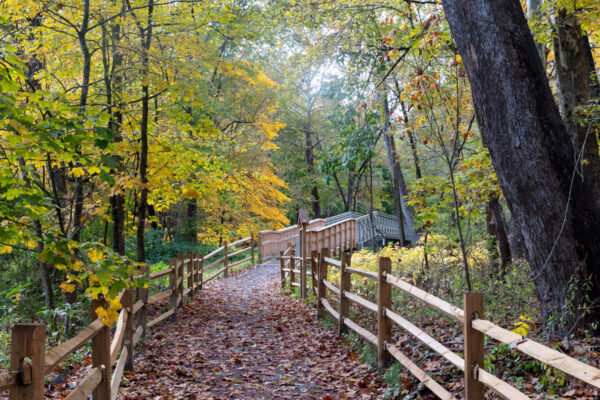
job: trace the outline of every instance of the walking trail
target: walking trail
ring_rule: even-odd
[[[178,313],[178,322],[163,324],[152,332],[152,336],[138,347],[134,371],[126,375],[118,396],[120,400],[161,399],[374,399],[383,398],[384,387],[379,376],[367,368],[333,330],[321,327],[316,320],[314,309],[305,306],[301,301],[281,294],[278,264],[268,263],[247,270],[233,277],[219,280],[201,291]]]

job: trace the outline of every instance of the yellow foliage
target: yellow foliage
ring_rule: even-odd
[[[74,292],[75,288],[75,285],[69,282],[64,282],[59,285],[61,289],[64,293],[70,293]]]
[[[99,307],[95,310],[97,315],[102,321],[106,326],[111,327],[118,320],[119,314],[119,310],[121,310],[122,306],[118,298],[115,298],[110,301],[107,308]]]

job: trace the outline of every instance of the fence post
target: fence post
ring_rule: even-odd
[[[201,255],[200,258],[200,262],[199,269],[200,267],[199,278],[199,288],[202,289],[203,285],[203,281],[204,263],[204,255]]]
[[[318,262],[317,275],[318,279],[317,296],[317,317],[322,319],[325,315],[325,310],[322,304],[322,299],[326,297],[326,288],[323,282],[325,280],[327,280],[328,272],[328,265],[324,261],[324,257],[329,257],[329,248],[322,248],[320,253],[318,257]]]
[[[281,283],[282,289],[285,288],[285,276],[284,267],[285,267],[284,252],[282,251],[280,251],[280,271]]]
[[[390,284],[386,282],[385,275],[391,273],[392,266],[390,258],[380,257],[379,259],[378,272],[378,332],[377,330],[378,344],[377,348],[378,352],[378,367],[380,371],[383,371],[388,365],[390,361],[390,355],[385,348],[385,343],[391,341],[392,327],[392,323],[386,315],[385,310],[387,308],[391,308],[392,302],[392,289]]]
[[[198,290],[199,288],[199,283],[200,263],[200,258],[199,251],[198,253],[197,251],[193,253],[194,264],[193,265],[193,278],[194,290]]]
[[[111,342],[110,333],[110,328],[104,325],[100,332],[92,338],[92,361],[93,367],[99,368],[102,372],[102,379],[96,388],[93,393],[93,400],[111,400],[111,361],[110,346]],[[99,307],[106,308],[106,303],[105,299],[99,296],[98,299],[92,301],[92,313],[94,321],[98,317],[96,311]]]
[[[20,384],[9,389],[9,400],[43,400],[45,396],[45,352],[46,326],[42,324],[32,323],[17,324],[13,327],[11,337],[11,358],[10,369],[14,371],[21,371]],[[24,358],[28,358],[32,361],[26,364]]]
[[[344,319],[349,316],[349,300],[345,295],[345,291],[349,291],[351,284],[351,278],[350,273],[346,271],[346,268],[349,264],[349,254],[345,251],[341,253],[341,262],[340,285],[339,313],[338,335],[341,335],[347,331],[347,328],[344,323]]]
[[[190,297],[193,296],[194,282],[194,259],[192,251],[188,251],[188,256],[187,271],[188,275],[187,284],[188,289],[190,289]]]
[[[254,233],[251,233],[250,241],[251,251],[251,261],[252,261],[251,265],[253,266],[257,265],[255,263],[255,242]]]
[[[134,296],[134,292],[133,287],[129,287],[124,293],[122,299],[122,303],[123,309],[127,311],[128,314],[125,323],[125,334],[124,338],[125,346],[127,345],[128,353],[124,369],[127,371],[133,371],[133,355],[134,345],[133,341],[134,331],[134,321],[135,315],[133,314]]]
[[[293,283],[295,283],[295,271],[294,273],[295,265],[295,250],[293,249],[291,250],[290,251],[290,288],[293,293],[295,291]]]
[[[227,278],[229,274],[229,268],[228,263],[229,265],[228,252],[228,244],[225,240],[224,245],[223,254],[224,254],[223,258],[224,272],[224,277]]]
[[[172,291],[169,302],[170,307],[173,312],[172,316],[170,318],[170,322],[177,322],[177,272],[178,274],[177,267],[177,258],[170,258],[169,263],[170,267],[169,280],[169,286],[171,291]]]
[[[143,331],[142,336],[145,337],[147,336],[147,331],[148,303],[147,305],[148,300],[149,290],[148,288],[150,283],[149,279],[150,269],[150,265],[145,265],[142,267],[142,271],[146,279],[146,283],[144,285],[139,291],[139,295],[143,303],[140,316],[140,322],[142,326]]]
[[[179,297],[181,297],[181,304],[183,307],[184,299],[184,285],[185,281],[184,264],[185,266],[184,259],[184,255],[182,252],[178,253],[178,278],[179,283],[178,292],[178,304],[179,302]]]
[[[257,257],[258,264],[262,264],[263,263],[262,256],[262,245],[261,232],[258,232],[257,237],[258,252]]]
[[[465,400],[484,400],[484,385],[478,381],[478,368],[484,366],[484,334],[472,328],[472,321],[475,319],[481,319],[484,317],[483,312],[483,293],[473,292],[469,292],[464,294],[464,347],[465,369]]]
[[[312,250],[311,253],[310,266],[311,264],[311,279],[313,292],[316,294],[316,292],[318,284],[317,282],[319,270],[318,269],[318,254],[317,250]],[[316,262],[314,261],[317,260]]]
[[[307,262],[308,258],[307,249],[306,237],[307,227],[307,222],[302,222],[301,238],[300,243],[301,249],[300,254],[301,252],[301,265],[300,276],[301,298],[305,299],[307,295]]]

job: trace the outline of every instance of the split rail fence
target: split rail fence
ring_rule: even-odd
[[[378,273],[351,266],[351,252],[342,250],[340,260],[335,259],[328,248],[322,248],[317,254],[313,253],[310,258],[315,262],[316,279],[317,317],[324,318],[326,310],[337,321],[339,334],[352,330],[377,349],[379,369],[385,368],[391,360],[395,359],[436,395],[442,399],[455,399],[454,395],[437,382],[401,351],[392,341],[392,328],[395,324],[437,353],[464,373],[464,399],[469,400],[483,400],[486,387],[506,399],[513,400],[530,399],[527,395],[484,369],[484,339],[486,335],[552,367],[595,387],[600,389],[600,370],[534,341],[500,327],[484,319],[483,293],[465,293],[464,298],[464,309],[459,308],[392,275],[391,260],[383,257],[379,259]],[[398,290],[451,317],[464,328],[464,359],[421,329],[403,317],[400,312],[392,309],[392,290]],[[360,326],[348,316],[351,302],[377,315],[377,335]],[[364,298],[351,291],[351,278],[353,274],[377,282],[377,303]],[[294,282],[294,267],[293,249],[281,261],[282,286],[286,284],[285,277],[289,274]],[[329,267],[338,268],[340,277],[337,285],[327,280]],[[337,308],[333,307],[326,294],[333,294],[337,301]],[[289,260],[291,267],[286,266]]]
[[[149,296],[149,288],[141,288],[136,291],[132,287],[122,292],[119,296],[122,306],[114,332],[99,319],[95,311],[100,307],[106,307],[106,300],[100,299],[92,301],[93,321],[68,341],[46,350],[46,325],[33,323],[13,325],[11,337],[10,371],[0,375],[0,392],[9,391],[9,400],[42,400],[45,396],[45,378],[71,355],[91,341],[92,361],[91,369],[66,398],[66,400],[87,400],[91,394],[94,400],[112,400],[116,399],[124,371],[133,369],[135,344],[147,334],[148,329],[167,319],[176,322],[178,308],[205,284],[222,275],[227,278],[233,267],[249,261],[254,265],[256,250],[254,235],[223,246],[204,256],[190,251],[185,257],[181,252],[177,258],[172,258],[168,269],[150,273],[148,265],[132,275],[132,279],[145,276],[148,281],[162,280],[168,276],[169,288]],[[168,300],[166,309],[149,320],[150,305],[158,306]],[[204,272],[220,266],[219,270],[205,279]],[[239,256],[248,252],[250,256],[238,260]]]

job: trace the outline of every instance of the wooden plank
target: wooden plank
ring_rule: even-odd
[[[138,326],[133,335],[133,343],[134,345],[139,341],[142,336],[142,335],[144,332],[144,327],[140,325],[141,326]]]
[[[240,254],[251,250],[251,247],[247,247],[237,251],[230,254],[228,254],[229,259],[230,258]],[[230,244],[229,246],[231,246]]]
[[[229,268],[231,268],[235,266],[239,265],[246,262],[251,261],[251,257],[248,257],[241,260],[234,262],[236,263],[229,264]]]
[[[186,297],[188,296],[191,291],[192,293],[193,288],[191,287],[188,288],[183,291],[183,296]]]
[[[375,303],[365,299],[351,292],[345,290],[344,295],[344,296],[350,300],[371,311],[377,313],[378,309],[376,304]]]
[[[143,326],[140,325],[136,330],[133,336],[133,343],[136,344],[139,340],[141,337],[143,333]]]
[[[147,327],[149,328],[161,322],[169,317],[174,314],[174,309],[170,309],[170,310],[164,313],[148,322]]]
[[[207,270],[223,262],[225,258],[223,256],[212,263],[204,267],[205,270]]]
[[[296,274],[300,274],[301,272],[301,270],[299,269],[293,269],[292,272],[294,272]]]
[[[284,272],[288,272],[288,274],[291,270],[288,268],[283,268],[282,271]]]
[[[301,285],[301,283],[299,282],[291,282],[291,286],[298,287],[302,286]]]
[[[112,400],[114,400],[117,398],[118,392],[125,368],[126,363],[128,355],[128,348],[124,346],[121,356],[118,361],[113,374],[111,381],[111,392]]]
[[[597,388],[600,388],[600,370],[577,360],[532,340],[523,338],[522,336],[500,327],[487,320],[480,319],[472,320],[472,327],[496,340],[514,347],[523,353],[565,373],[581,380]]]
[[[483,293],[468,292],[464,294],[464,311],[465,319],[463,333],[464,331],[464,348],[465,370],[464,378],[465,382],[465,400],[478,400],[484,398],[485,390],[484,386],[476,377],[474,371],[478,371],[478,368],[484,366],[484,335],[471,327],[471,323],[474,318],[483,317]]]
[[[161,292],[149,297],[147,303],[149,304],[153,304],[167,298],[173,294],[173,291],[174,290],[171,289]]]
[[[203,281],[203,284],[205,284],[216,278],[216,277],[225,272],[226,268],[223,268],[210,277]]]
[[[438,397],[443,400],[457,400],[454,396],[428,375],[406,356],[395,346],[386,342],[385,345],[386,350],[403,366],[428,388]]]
[[[323,282],[324,286],[332,292],[339,296],[340,294],[340,289],[335,286],[329,282],[325,280]]]
[[[114,335],[111,344],[111,351],[110,349],[111,357],[111,366],[114,365],[117,360],[117,357],[120,351],[123,340],[125,336],[126,322],[128,315],[127,309],[122,309],[119,315]]]
[[[386,308],[385,313],[389,318],[401,327],[414,336],[424,344],[438,353],[459,369],[464,371],[464,360],[456,354],[416,326],[388,308]]]
[[[229,247],[231,247],[245,243],[251,241],[251,237],[248,237],[241,239],[234,242],[230,244],[229,243]]]
[[[432,307],[452,317],[463,324],[464,321],[464,311],[461,309],[448,303],[441,299],[400,279],[389,274],[386,274],[386,281],[397,288],[414,297],[426,303]]]
[[[210,253],[205,256],[204,257],[205,260],[215,255],[224,249],[224,246],[222,246]]]
[[[164,270],[158,271],[156,271],[152,273],[150,273],[149,278],[149,280],[153,280],[167,275],[171,272],[171,268],[169,268]]]
[[[371,343],[377,347],[377,336],[364,328],[360,326],[353,321],[349,318],[344,318],[343,322],[345,326],[346,326]]]
[[[71,354],[75,352],[101,331],[104,326],[100,319],[96,319],[73,338],[59,345],[54,347],[45,354],[45,372],[46,374],[53,370],[58,364]]]
[[[376,281],[378,280],[378,276],[376,272],[369,271],[350,267],[347,267],[346,270],[351,273],[359,275],[372,280]]]
[[[339,261],[329,257],[324,257],[323,261],[330,265],[340,268],[341,268],[341,261]]]
[[[517,389],[481,368],[479,368],[478,373],[478,380],[486,386],[507,400],[530,400],[530,397],[521,392]]]
[[[143,307],[144,306],[144,302],[143,300],[139,300],[133,305],[132,310],[132,312],[134,315],[138,313]]]
[[[85,376],[79,384],[64,400],[87,400],[88,398],[96,388],[102,379],[102,371],[99,367],[95,367]]]
[[[338,312],[334,310],[334,309],[326,298],[322,298],[321,301],[322,304],[329,313],[337,320],[339,320],[339,316]]]
[[[20,373],[20,371],[9,371],[9,372],[1,374],[0,375],[0,392],[5,391],[9,389],[13,386],[17,384]]]

